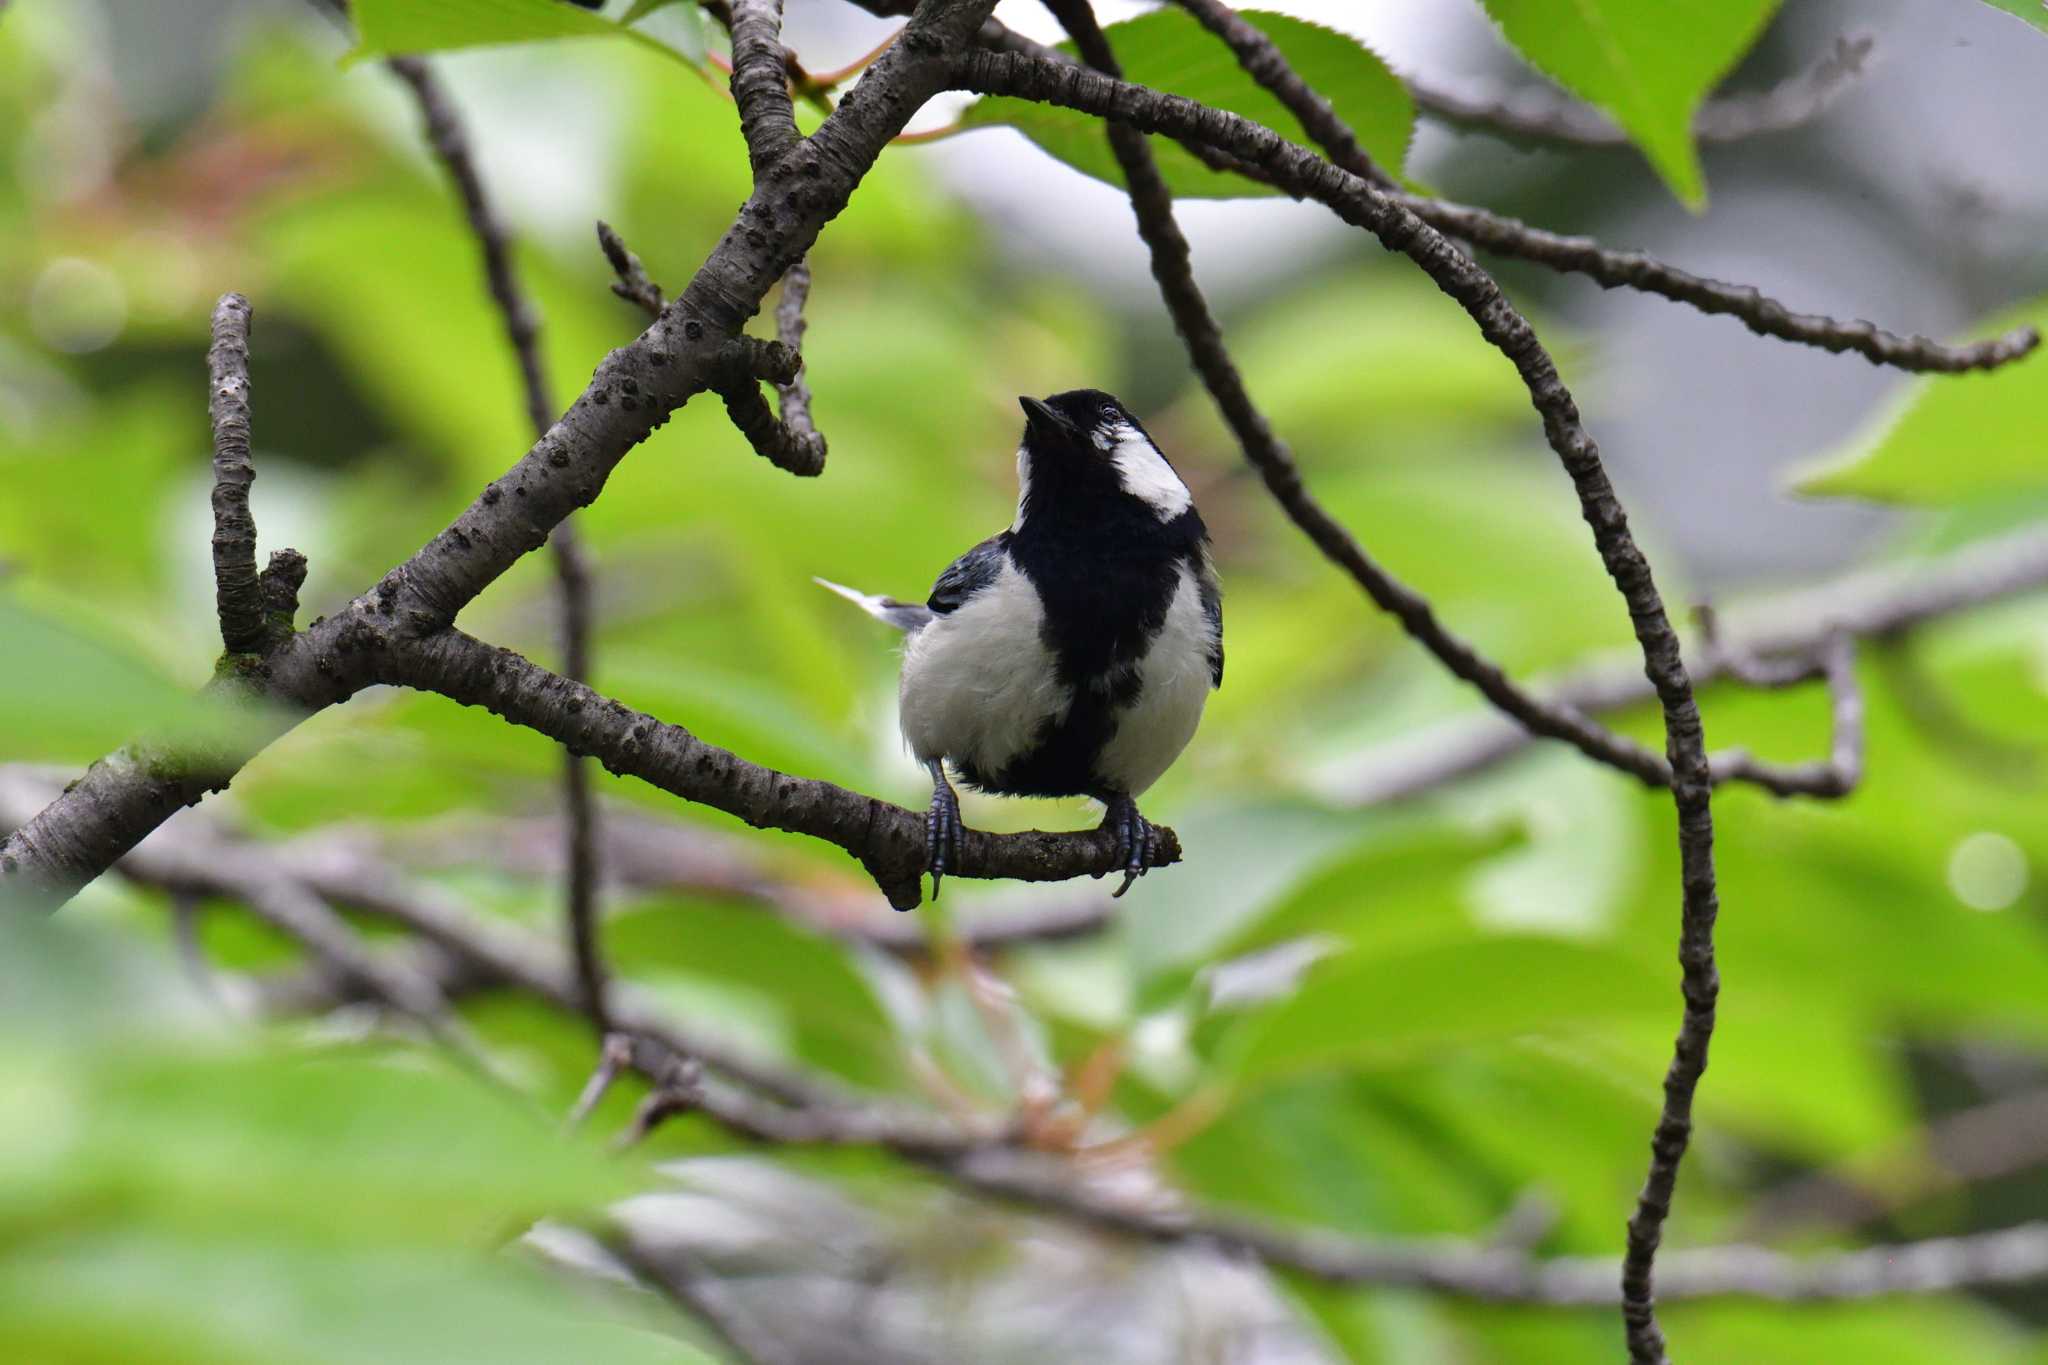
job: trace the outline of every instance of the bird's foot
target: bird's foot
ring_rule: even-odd
[[[1155,827],[1139,812],[1133,798],[1121,793],[1104,798],[1108,807],[1103,826],[1114,831],[1117,839],[1117,859],[1124,872],[1123,880],[1112,898],[1120,898],[1138,878],[1157,865],[1158,837]]]
[[[934,902],[938,897],[943,876],[955,867],[965,832],[957,796],[947,779],[941,763],[934,761],[927,765],[933,775],[934,789],[926,821],[927,865],[932,877],[932,895]]]

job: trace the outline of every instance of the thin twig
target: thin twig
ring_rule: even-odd
[[[1820,117],[1866,73],[1875,41],[1867,34],[1839,35],[1825,53],[1810,66],[1778,84],[1761,91],[1720,96],[1702,104],[1693,122],[1693,137],[1701,143],[1726,143],[1802,127]],[[1550,88],[1536,87],[1507,96],[1472,95],[1410,76],[1404,81],[1421,112],[1448,122],[1514,140],[1597,148],[1628,146],[1632,140],[1607,114]]]
[[[811,285],[811,272],[807,259],[796,262],[783,277],[776,310],[777,338],[788,349],[801,355],[801,344],[807,328],[804,310]],[[826,455],[826,440],[817,430],[810,410],[811,396],[804,368],[800,364],[797,373],[786,383],[777,385],[781,422],[799,442],[816,448],[816,459],[821,465]]]
[[[1629,288],[1665,297],[1708,314],[1733,316],[1756,334],[1838,353],[1854,352],[1873,362],[1915,372],[1954,373],[1994,369],[2024,357],[2039,345],[2039,330],[2025,325],[1984,341],[1950,346],[1922,336],[1901,336],[1865,322],[1797,312],[1752,286],[1733,285],[1692,274],[1643,253],[1608,249],[1592,238],[1557,235],[1484,209],[1394,190],[1388,196],[1443,233],[1493,253],[1592,278],[1604,288]],[[1349,128],[1333,115],[1312,108],[1313,90],[1304,101],[1297,77],[1296,85],[1269,86],[1339,166],[1372,181],[1344,151]],[[1251,161],[1193,137],[1175,136],[1177,141],[1215,171],[1237,174],[1288,193],[1300,194]],[[1072,60],[991,20],[982,30],[977,41],[990,50],[1060,62]],[[1247,50],[1278,52],[1255,28],[1245,24],[1235,35]],[[1261,56],[1261,70],[1273,71],[1270,60]],[[1209,9],[1221,8],[1211,0],[1200,0]]]
[[[1671,769],[1665,759],[1646,747],[1596,724],[1572,708],[1548,705],[1517,685],[1503,670],[1442,624],[1427,599],[1391,574],[1313,497],[1290,451],[1253,403],[1193,274],[1188,245],[1173,217],[1170,194],[1141,132],[1112,122],[1107,133],[1127,184],[1140,233],[1149,247],[1152,272],[1196,370],[1245,453],[1289,518],[1330,561],[1351,576],[1371,598],[1452,672],[1533,733],[1566,741],[1597,761],[1623,770],[1652,786],[1669,786]],[[1076,43],[1093,67],[1113,68],[1114,58],[1096,27],[1092,38]],[[1049,5],[1071,32],[1084,21],[1082,0],[1057,0]]]
[[[1951,374],[1999,368],[2030,354],[2040,343],[2036,327],[2022,326],[1985,341],[1950,346],[1922,336],[1900,336],[1867,322],[1794,312],[1752,286],[1732,285],[1685,272],[1643,253],[1610,250],[1591,238],[1554,234],[1486,210],[1396,191],[1387,197],[1443,233],[1465,240],[1476,248],[1564,272],[1586,275],[1605,288],[1625,287],[1666,297],[1706,313],[1734,316],[1754,333],[1838,353],[1855,352],[1872,362],[1909,371]]]
[[[1734,629],[1727,630],[1729,649],[1749,658],[1812,660],[1836,631],[1861,640],[1891,640],[1961,613],[2048,588],[2048,526],[2032,526],[1941,555],[1863,570],[1822,586],[1787,594],[1736,614]],[[1414,731],[1368,752],[1325,788],[1333,796],[1359,806],[1406,800],[1512,759],[1534,742],[1529,732],[1494,713],[1476,711]],[[1613,711],[1649,701],[1655,693],[1633,660],[1616,659],[1583,667],[1538,689],[1547,703],[1590,711]],[[1701,684],[1728,676],[1728,648],[1717,651],[1701,646],[1696,678]]]
[[[208,353],[210,412],[213,432],[212,551],[218,615],[224,648],[230,655],[262,652],[267,638],[263,599],[256,562],[257,531],[250,507],[250,489],[254,476],[251,448],[249,364],[250,304],[240,293],[227,293],[218,302],[212,314],[212,341]]]
[[[556,417],[548,395],[539,344],[537,315],[520,284],[513,262],[509,234],[491,206],[456,109],[427,63],[416,57],[391,58],[390,68],[410,87],[420,108],[429,141],[456,188],[482,256],[490,296],[498,310],[519,369],[528,416],[537,438],[546,436]],[[572,751],[563,752],[563,786],[568,852],[564,891],[566,924],[592,1024],[601,1038],[608,1029],[605,1007],[605,972],[599,938],[596,816],[587,761]],[[567,516],[550,532],[549,543],[558,581],[565,675],[579,681],[589,680],[593,614],[590,566],[573,518]]]
[[[1338,115],[1328,100],[1297,74],[1273,41],[1219,0],[1175,0],[1182,8],[1229,46],[1243,69],[1261,86],[1278,98],[1334,163],[1383,189],[1394,187],[1393,179],[1375,164],[1359,142],[1353,129]]]
[[[663,293],[659,286],[649,278],[638,256],[629,249],[614,229],[602,219],[595,224],[599,243],[617,277],[612,286],[613,292],[619,297],[639,307],[652,319],[660,316],[665,305]]]
[[[1484,337],[1514,364],[1543,420],[1545,434],[1573,483],[1602,560],[1626,605],[1662,708],[1678,819],[1683,891],[1680,942],[1684,1011],[1645,1184],[1630,1224],[1623,1274],[1623,1313],[1631,1356],[1642,1363],[1664,1360],[1663,1338],[1655,1314],[1650,1272],[1690,1133],[1693,1095],[1706,1066],[1720,979],[1714,962],[1713,927],[1719,910],[1713,862],[1712,779],[1699,712],[1668,612],[1574,401],[1533,330],[1486,273],[1452,243],[1360,177],[1335,167],[1246,119],[1094,73],[1009,54],[974,51],[954,64],[963,88],[1053,103],[1130,125],[1137,130],[1201,138],[1266,169],[1408,257],[1466,309]]]
[[[624,1034],[606,1034],[601,1045],[598,1064],[570,1109],[566,1119],[566,1126],[572,1129],[579,1127],[608,1092],[624,1068],[630,1067],[632,1056],[631,1039]]]

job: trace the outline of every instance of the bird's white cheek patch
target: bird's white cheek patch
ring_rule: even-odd
[[[1135,797],[1149,788],[1179,756],[1197,729],[1212,682],[1208,648],[1214,634],[1202,606],[1195,575],[1184,565],[1161,631],[1140,665],[1141,689],[1135,702],[1117,715],[1116,730],[1097,761],[1097,774],[1111,785]]]
[[[1127,424],[1120,423],[1109,435],[1111,456],[1124,491],[1150,505],[1163,520],[1170,520],[1188,509],[1192,503],[1191,493],[1157,448],[1141,432]]]
[[[937,617],[906,644],[899,693],[899,714],[904,737],[919,760],[943,757],[971,763],[984,772],[996,772],[1035,741],[1045,721],[1064,715],[1072,702],[1072,693],[1058,682],[1053,658],[1042,639],[1043,609],[1038,595],[1021,572],[1006,562],[993,582],[951,613]]]

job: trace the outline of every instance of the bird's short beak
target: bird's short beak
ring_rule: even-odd
[[[1046,435],[1060,437],[1070,437],[1072,433],[1071,425],[1066,418],[1041,400],[1021,395],[1018,400],[1027,418],[1027,430]]]

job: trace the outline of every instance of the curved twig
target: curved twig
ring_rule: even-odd
[[[471,232],[482,254],[489,292],[503,322],[509,344],[518,363],[527,412],[537,438],[552,426],[554,409],[548,395],[539,345],[537,314],[520,285],[512,260],[510,237],[491,206],[456,110],[427,63],[417,57],[392,58],[388,65],[411,89],[423,115],[428,139],[459,193]],[[601,1037],[608,1027],[604,1005],[606,975],[598,939],[596,814],[586,762],[572,753],[564,755],[563,786],[568,855],[564,884],[566,920],[590,1019]],[[594,617],[590,563],[573,518],[565,518],[548,536],[557,579],[565,673],[580,681],[588,681]]]
[[[1702,143],[1726,143],[1802,127],[1822,115],[1866,73],[1875,41],[1869,34],[1839,35],[1825,53],[1810,66],[1778,84],[1761,91],[1720,96],[1703,103],[1693,122],[1693,138]],[[1473,95],[1409,76],[1403,80],[1420,111],[1448,122],[1514,140],[1597,148],[1629,146],[1629,136],[1606,113],[1547,88],[1537,87],[1505,97]]]
[[[1471,315],[1483,335],[1517,367],[1542,418],[1547,438],[1571,478],[1604,564],[1626,602],[1648,673],[1662,706],[1679,826],[1683,892],[1680,950],[1685,1007],[1645,1184],[1631,1221],[1623,1273],[1623,1308],[1631,1354],[1637,1361],[1659,1361],[1665,1355],[1651,1288],[1651,1269],[1691,1128],[1692,1097],[1705,1068],[1719,985],[1713,950],[1713,926],[1719,910],[1713,865],[1712,780],[1701,721],[1675,630],[1572,397],[1533,331],[1486,273],[1438,233],[1374,187],[1246,119],[1068,65],[977,50],[955,61],[956,79],[963,88],[1057,104],[1154,132],[1197,138],[1240,156],[1407,255]]]

